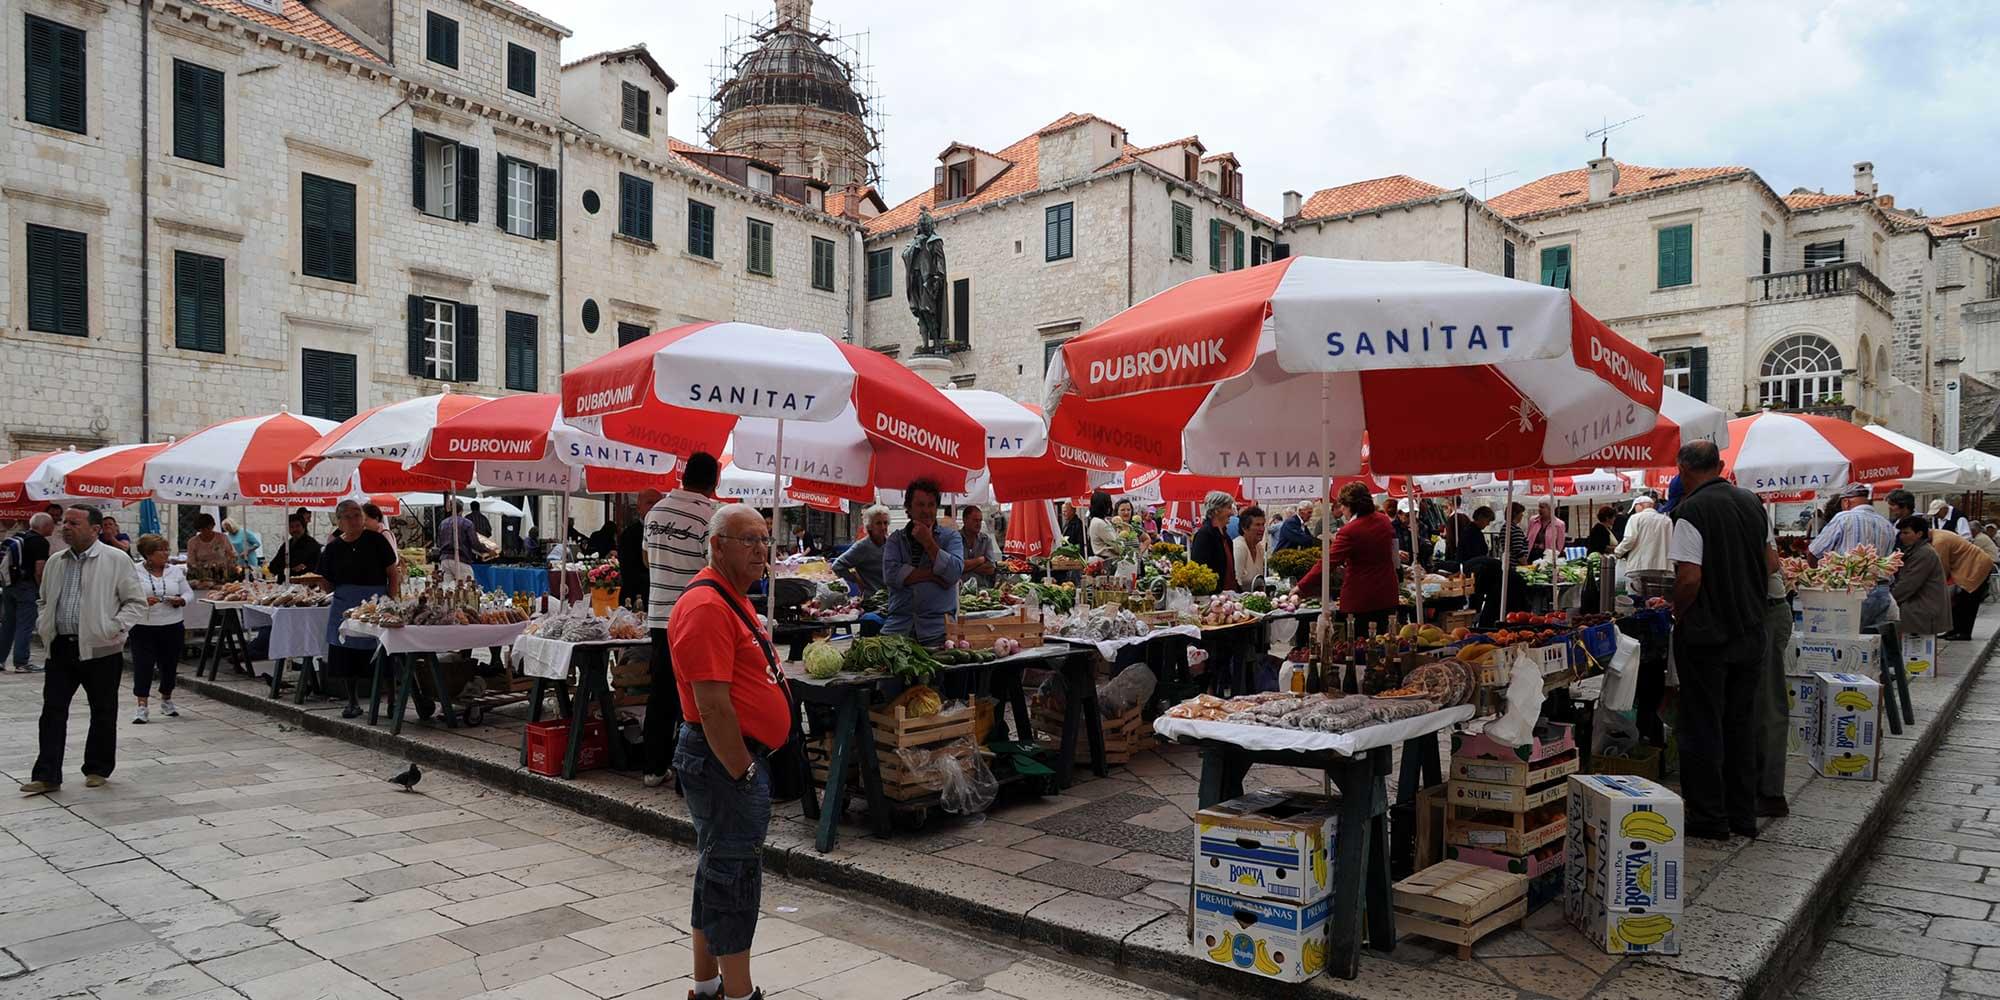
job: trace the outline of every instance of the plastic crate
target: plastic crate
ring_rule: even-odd
[[[570,734],[571,723],[567,720],[553,720],[526,724],[527,764],[529,771],[547,776],[560,776]],[[577,772],[605,767],[609,756],[607,729],[601,719],[591,719],[585,723],[582,740],[578,751]]]

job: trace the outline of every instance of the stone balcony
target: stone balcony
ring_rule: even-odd
[[[1886,284],[1858,261],[1826,265],[1751,277],[1750,299],[1752,304],[1783,302],[1843,295],[1858,295],[1878,308],[1885,314],[1890,314],[1892,293]]]

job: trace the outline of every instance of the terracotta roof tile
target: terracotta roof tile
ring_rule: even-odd
[[[1496,196],[1487,202],[1488,207],[1504,217],[1515,218],[1572,206],[1587,204],[1588,182],[1587,169],[1577,169],[1549,175]],[[1619,162],[1618,179],[1611,194],[1616,197],[1750,172],[1748,168],[1737,166],[1670,168],[1640,166]]]
[[[1206,150],[1197,135],[1190,135],[1179,139],[1144,147],[1134,147],[1129,144],[1126,145],[1126,156],[1130,157],[1142,155],[1171,147],[1193,145],[1199,150]]]
[[[2000,205],[1998,205],[1934,218],[1927,220],[1933,226],[1951,229],[1980,223],[2000,218]]]
[[[1838,205],[1870,201],[1870,196],[1858,194],[1827,194],[1819,192],[1796,191],[1783,197],[1785,204],[1794,211],[1810,210]]]
[[[286,33],[348,56],[380,64],[384,60],[356,38],[332,24],[300,0],[284,0],[284,14],[280,15],[234,0],[194,0],[198,4],[263,27]]]
[[[1091,121],[1099,121],[1123,133],[1123,128],[1115,123],[1094,114],[1069,112],[1039,129],[1036,134],[1043,135],[1055,133]]]
[[[1318,190],[1303,203],[1300,216],[1301,221],[1341,215],[1394,205],[1434,198],[1450,190],[1405,175],[1399,174]]]

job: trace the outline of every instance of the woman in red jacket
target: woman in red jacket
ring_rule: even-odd
[[[1386,632],[1394,622],[1399,600],[1398,548],[1394,527],[1387,515],[1378,511],[1366,487],[1356,481],[1342,487],[1336,499],[1346,508],[1349,518],[1332,539],[1328,560],[1322,565],[1314,565],[1299,582],[1294,592],[1307,598],[1319,594],[1319,576],[1333,567],[1344,566],[1346,571],[1340,588],[1338,610],[1343,615],[1354,617],[1363,634],[1370,623]]]

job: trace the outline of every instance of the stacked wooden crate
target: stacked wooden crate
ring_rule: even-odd
[[[1570,725],[1543,723],[1527,745],[1505,745],[1485,735],[1455,735],[1447,791],[1446,858],[1538,879],[1546,876],[1559,883],[1563,862],[1563,836],[1567,827],[1568,776],[1578,770],[1578,753]]]
[[[898,750],[918,750],[963,756],[979,752],[974,742],[975,714],[971,706],[922,717],[911,717],[903,705],[872,709],[870,718],[884,792],[893,801],[908,801],[934,794],[942,788],[942,782],[930,768],[913,769],[906,765]],[[811,762],[813,777],[823,787],[828,777],[831,745],[831,736],[820,741]],[[861,788],[858,774],[849,774],[848,793],[857,795]],[[962,740],[962,746],[951,745]]]

